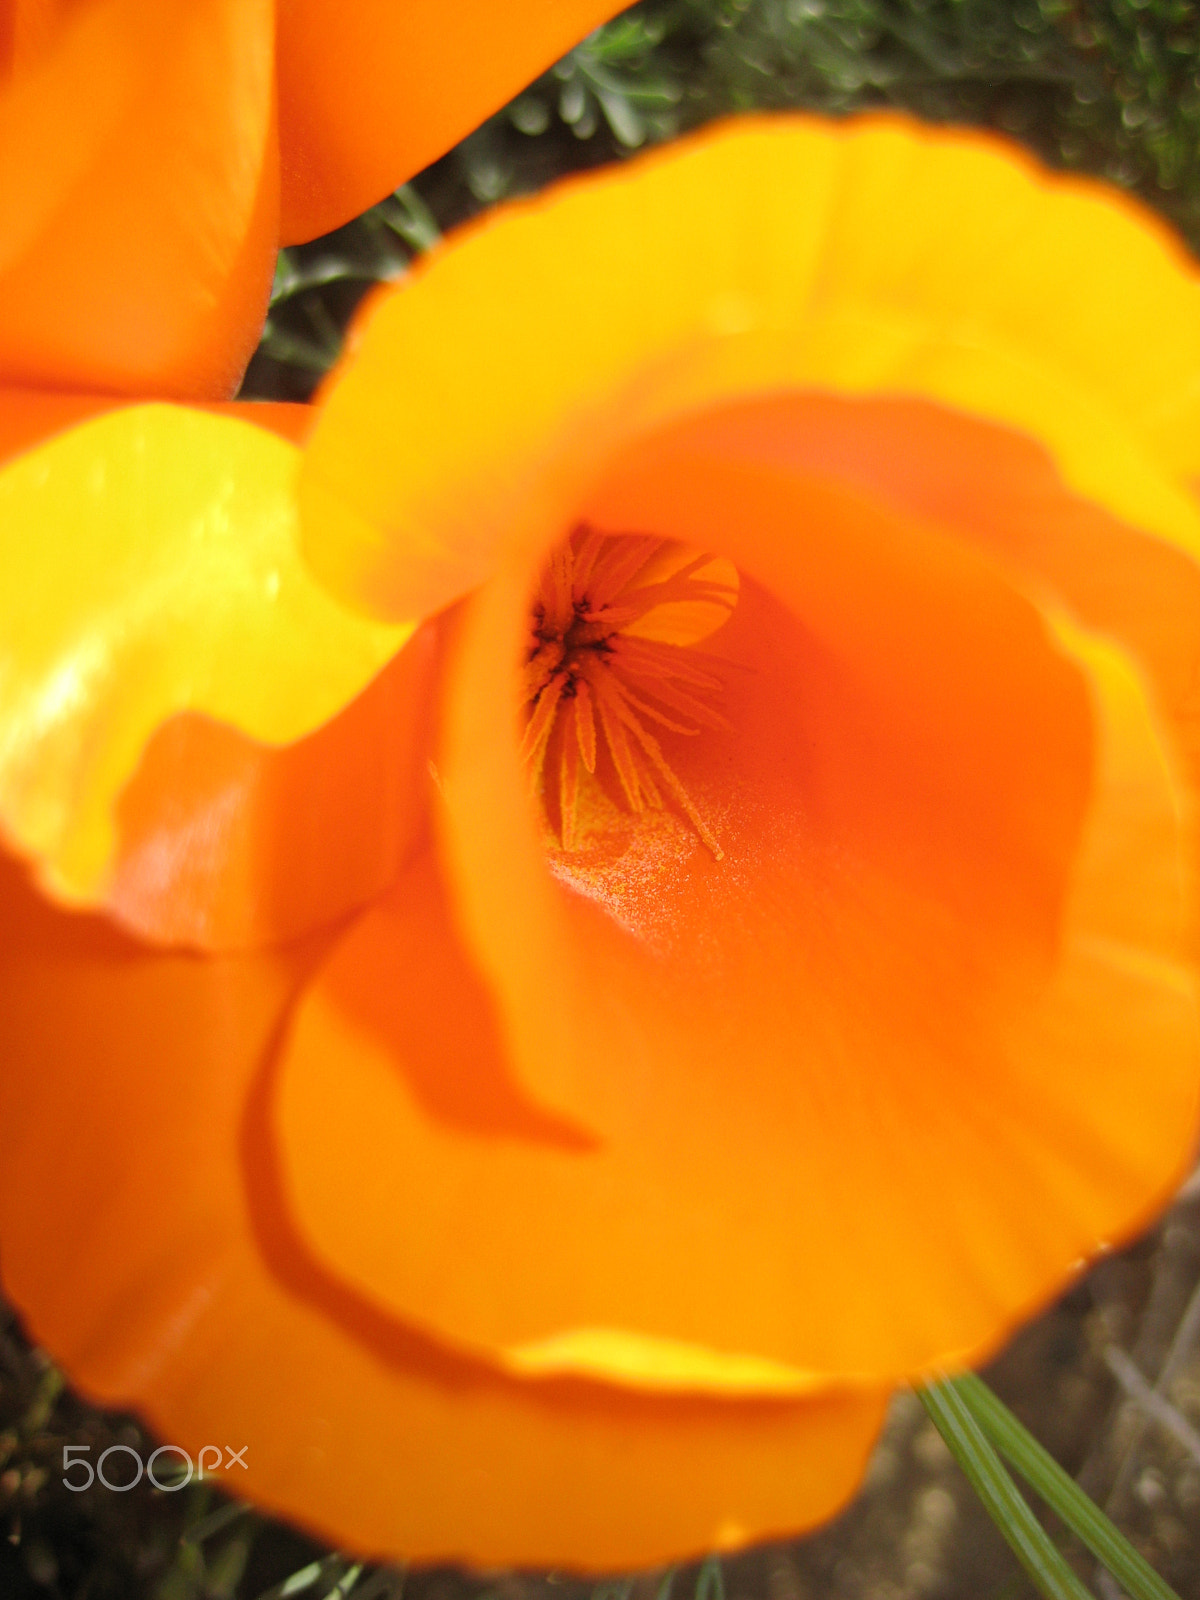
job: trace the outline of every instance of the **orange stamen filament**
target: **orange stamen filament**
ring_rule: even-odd
[[[558,765],[556,792],[563,849],[575,848],[581,768],[594,775],[601,737],[627,807],[634,815],[664,807],[664,790],[718,860],[724,853],[646,723],[693,738],[704,728],[729,731],[729,723],[707,701],[723,687],[711,660],[689,647],[627,632],[660,607],[700,601],[732,612],[737,589],[701,575],[714,559],[702,553],[660,581],[645,572],[666,542],[646,535],[608,535],[583,526],[555,549],[544,571],[532,609],[530,645],[523,682],[527,719],[521,751],[533,792],[550,793],[548,766]]]

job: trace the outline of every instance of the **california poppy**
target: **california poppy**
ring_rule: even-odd
[[[250,1446],[242,1491],[366,1550],[595,1568],[629,1566],[811,1525],[850,1492],[891,1386],[987,1354],[1104,1243],[1126,1237],[1167,1200],[1195,1146],[1198,1092],[1194,801],[1200,757],[1200,509],[1196,502],[1200,284],[1173,240],[1122,197],[1044,173],[991,139],[876,118],[750,120],[492,216],[371,303],[300,447],[234,418],[159,406],[102,416],[22,456],[0,476],[6,593],[0,690],[0,816],[42,895],[7,873],[3,1002],[11,1044],[0,1096],[11,1152],[0,1178],[5,1282],[35,1332],[90,1392],[139,1407],[173,1441]]]
[[[341,7],[327,0],[12,0],[0,12],[0,381],[63,389],[218,398],[233,392],[261,328],[277,245],[312,238],[349,220],[448,148],[619,6],[612,0],[530,0],[520,5],[381,0]]]

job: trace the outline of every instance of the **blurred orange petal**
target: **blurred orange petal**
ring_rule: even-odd
[[[458,1360],[331,1281],[292,1235],[272,1185],[270,1152],[259,1149],[258,1105],[269,1084],[269,1041],[317,952],[312,945],[287,957],[205,959],[148,953],[89,919],[69,918],[42,905],[8,864],[0,869],[0,1002],[6,1018],[6,1070],[0,1082],[0,1112],[11,1148],[0,1176],[0,1218],[8,1292],[29,1311],[32,1334],[57,1352],[89,1394],[114,1404],[135,1400],[167,1438],[193,1451],[217,1438],[246,1449],[247,1474],[231,1468],[227,1487],[363,1550],[404,1550],[413,1558],[622,1569],[804,1526],[833,1512],[857,1482],[883,1413],[879,1394],[838,1394],[805,1404],[659,1401],[579,1385],[527,1384]]]
[[[7,383],[189,398],[231,394],[257,341],[266,307],[277,231],[278,167],[274,97],[273,0],[101,0],[43,20],[41,49],[31,31],[0,94],[0,376]]]
[[[278,60],[282,170],[282,232],[284,244],[310,238],[345,223],[454,145],[589,32],[622,8],[617,0],[526,0],[501,7],[484,0],[468,0],[449,8],[439,0],[379,0],[334,12],[327,0],[280,0]]]
[[[0,17],[0,383],[193,400],[233,394],[262,330],[280,231],[280,140],[283,144],[284,234],[288,242],[311,238],[351,219],[445,151],[618,7],[610,0],[534,0],[519,7],[369,4],[340,8],[322,0],[11,0]]]

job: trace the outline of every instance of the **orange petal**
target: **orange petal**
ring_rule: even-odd
[[[6,1042],[0,1109],[9,1151],[0,1173],[5,1285],[36,1338],[63,1361],[85,1391],[108,1403],[138,1406],[164,1438],[196,1454],[202,1445],[246,1446],[245,1469],[229,1468],[228,1488],[305,1523],[341,1546],[417,1559],[627,1569],[804,1527],[832,1513],[855,1486],[883,1411],[881,1395],[835,1396],[805,1404],[660,1401],[579,1384],[526,1384],[453,1359],[328,1279],[287,1226],[268,1152],[258,1144],[269,1038],[318,949],[282,958],[205,959],[147,953],[88,918],[68,917],[37,901],[7,862],[0,867],[0,1005]]]
[[[22,389],[0,388],[0,462],[82,422],[122,405],[122,401],[96,396],[47,393]]]
[[[0,601],[0,820],[17,850],[36,859],[41,882],[74,903],[104,903],[115,846],[114,806],[154,730],[182,711],[202,712],[265,744],[286,744],[322,726],[368,683],[412,631],[368,626],[339,607],[313,581],[296,554],[292,487],[298,451],[272,431],[226,417],[160,406],[131,407],[96,418],[16,458],[0,474],[0,539],[6,582]]]
[[[485,0],[469,0],[450,8],[436,0],[409,0],[402,6],[376,0],[333,15],[326,0],[284,0],[279,6],[279,75],[284,243],[298,242],[329,231],[360,213],[450,148],[595,27],[622,9],[619,0],[528,0],[499,9]]]
[[[36,390],[0,387],[0,463],[39,443],[86,420],[129,405],[125,399],[79,394],[59,394]],[[213,414],[235,417],[264,428],[298,444],[304,443],[315,415],[312,406],[287,402],[221,401],[206,404],[201,408]]]
[[[744,574],[738,610],[714,643],[735,661],[723,705],[736,733],[676,742],[670,760],[720,837],[726,860],[716,863],[681,822],[630,823],[607,853],[547,861],[523,794],[514,729],[516,692],[496,664],[518,658],[530,585],[528,567],[496,579],[475,602],[452,695],[443,770],[457,915],[497,1006],[509,1077],[529,1103],[595,1144],[573,1150],[527,1136],[481,1138],[418,1094],[407,1059],[323,987],[322,1034],[304,1013],[283,1080],[282,1123],[296,1215],[325,1262],[385,1306],[521,1370],[614,1364],[623,1381],[663,1382],[675,1350],[697,1386],[798,1386],[849,1372],[881,1380],[980,1355],[1058,1288],[1083,1253],[1140,1225],[1170,1193],[1194,1149],[1199,1069],[1193,974],[1182,956],[1195,888],[1181,861],[1184,792],[1136,674],[1118,650],[1037,608],[964,542],[801,474],[723,458],[707,437],[703,452],[653,446],[579,512],[598,526],[652,530],[731,557]],[[375,1173],[368,1208],[345,1201],[350,1172]],[[336,1138],[325,1116],[337,1075]]]
[[[8,383],[184,397],[220,397],[234,391],[260,331],[269,291],[276,239],[278,190],[271,0],[101,0],[52,19],[40,49],[25,49],[0,94],[0,370]]]
[[[741,121],[623,167],[618,174],[566,184],[537,201],[503,208],[436,251],[406,282],[371,301],[348,358],[328,385],[300,480],[304,541],[318,572],[347,600],[383,616],[408,617],[462,594],[493,570],[498,551],[518,536],[517,509],[553,491],[561,508],[577,509],[607,454],[662,420],[734,397],[788,388],[921,397],[1041,439],[1067,485],[1141,529],[1200,554],[1200,508],[1180,483],[1165,431],[1167,411],[1188,401],[1200,362],[1200,289],[1195,270],[1160,225],[1123,198],[1081,181],[1048,174],[987,135],[923,128],[891,116],[834,123],[787,117]]]
[[[314,407],[303,403],[253,400],[249,401],[222,401],[205,403],[198,408],[211,414],[230,417],[254,424],[298,445],[305,444],[315,418]]]
[[[0,84],[4,83],[14,71],[43,54],[52,42],[65,5],[71,0],[8,0],[0,19]]]
[[[272,749],[204,716],[182,712],[155,730],[115,808],[117,842],[107,881],[105,905],[120,923],[154,942],[230,951],[289,939],[336,920],[379,895],[392,881],[426,822],[435,635],[425,627],[350,705],[308,737],[282,749]]]
[[[1168,723],[1193,795],[1200,795],[1200,565],[1176,545],[1153,538],[1098,506],[1066,492],[1048,452],[1033,440],[924,402],[890,397],[846,399],[811,394],[740,401],[687,428],[689,454],[736,452],[741,459],[834,477],[901,511],[947,525],[1002,563],[1015,581],[1034,585],[1090,627],[1120,639],[1153,681],[1157,708]]]

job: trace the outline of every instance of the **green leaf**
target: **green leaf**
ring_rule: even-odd
[[[422,253],[432,248],[442,238],[434,215],[417,190],[410,184],[404,184],[374,209],[390,229],[417,253]]]
[[[694,1600],[725,1600],[725,1588],[723,1572],[720,1560],[717,1556],[710,1556],[702,1563],[697,1576]]]
[[[954,1390],[987,1438],[1123,1586],[1132,1600],[1180,1600],[1174,1591],[1166,1584],[1087,1495],[1030,1434],[993,1392],[973,1373],[945,1381],[939,1388]]]
[[[1072,1571],[1026,1504],[953,1382],[943,1381],[917,1390],[918,1396],[979,1497],[1045,1600],[1095,1600],[1093,1595]]]

